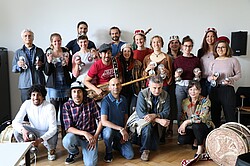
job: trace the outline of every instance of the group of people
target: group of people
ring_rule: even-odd
[[[235,91],[233,85],[241,76],[241,68],[237,59],[232,57],[233,53],[229,45],[230,41],[226,36],[217,37],[217,32],[215,28],[208,28],[205,32],[201,48],[197,56],[192,53],[194,42],[189,36],[184,37],[181,43],[178,36],[170,36],[167,53],[162,52],[164,41],[162,37],[157,35],[150,39],[150,48],[145,47],[146,35],[143,30],[136,30],[133,37],[135,48],[129,43],[120,41],[121,31],[118,27],[111,27],[109,33],[113,42],[108,44],[104,43],[97,50],[94,43],[87,38],[88,26],[86,22],[82,21],[77,24],[78,37],[68,43],[65,48],[61,46],[62,38],[60,34],[54,32],[50,37],[50,46],[44,51],[33,44],[34,34],[31,30],[25,29],[21,34],[24,43],[23,47],[15,52],[12,65],[12,72],[20,73],[18,86],[21,91],[21,99],[23,103],[13,122],[17,141],[30,141],[29,135],[36,135],[33,144],[36,148],[41,142],[48,150],[48,160],[56,160],[56,147],[58,135],[57,123],[60,118],[63,147],[70,153],[64,162],[68,164],[73,163],[75,158],[79,153],[79,146],[82,147],[84,165],[97,165],[98,157],[98,137],[102,137],[106,148],[105,161],[111,163],[113,159],[112,150],[117,150],[127,159],[132,159],[134,154],[132,142],[140,146],[141,160],[148,161],[150,152],[157,149],[160,143],[165,143],[166,132],[170,137],[173,133],[173,120],[177,118],[178,130],[178,144],[192,144],[192,148],[197,149],[195,156],[202,154],[204,150],[204,141],[208,133],[214,128],[221,125],[221,111],[223,110],[226,122],[236,121],[235,112]],[[25,115],[31,125],[24,125],[23,120]],[[47,90],[50,102],[46,101]],[[90,92],[95,95],[90,98]],[[134,137],[130,136],[132,132]]]

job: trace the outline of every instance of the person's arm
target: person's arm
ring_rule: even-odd
[[[78,53],[75,53],[72,58],[72,73],[75,78],[77,78],[78,77],[80,73],[79,69],[79,65],[81,60],[80,59],[76,60],[76,57],[79,56]]]
[[[12,62],[12,72],[14,73],[18,73],[22,71],[21,66],[20,68],[21,65],[19,63],[19,50],[17,50],[14,54]]]
[[[141,119],[145,118],[143,117],[148,114],[147,111],[147,104],[142,93],[143,92],[139,92],[136,106],[136,112],[139,118]]]
[[[42,140],[46,141],[55,135],[57,131],[57,124],[56,115],[56,111],[54,107],[55,106],[49,103],[47,105],[42,108],[44,112],[47,112],[47,116],[49,125],[49,127],[47,131],[48,132],[46,132],[39,138],[42,138]]]
[[[84,79],[84,85],[90,89],[95,91],[97,95],[99,95],[103,92],[102,91],[101,89],[96,87],[96,86],[91,83],[91,82],[93,78],[87,75],[86,75]]]
[[[103,100],[101,104],[101,121],[103,126],[108,127],[115,130],[119,131],[123,137],[124,142],[125,141],[128,141],[128,134],[125,128],[121,126],[119,126],[115,124],[108,120],[108,112],[110,111],[109,108],[107,101],[105,101]]]
[[[231,84],[235,84],[233,83],[241,78],[241,66],[239,62],[236,58],[231,59],[233,60],[233,65],[234,63],[233,68],[233,73],[235,74],[231,77],[229,77],[229,81]]]

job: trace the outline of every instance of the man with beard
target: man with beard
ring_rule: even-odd
[[[87,36],[88,28],[88,24],[84,21],[80,21],[77,25],[77,29],[78,37],[82,35],[83,35]],[[71,50],[72,55],[74,55],[78,50],[79,52],[80,48],[78,44],[77,43],[77,38],[72,40],[66,45],[66,47],[70,52]],[[89,40],[87,41],[89,41],[88,45],[88,49],[92,49],[92,48],[96,49],[96,47],[94,43],[95,42],[93,42]]]
[[[111,27],[110,30],[109,34],[110,34],[112,41],[111,45],[112,49],[112,57],[119,56],[120,54],[121,46],[126,43],[122,41],[120,41],[121,32],[119,28],[114,26],[115,27]]]
[[[86,92],[81,82],[78,81],[71,84],[71,100],[65,103],[63,107],[63,119],[67,133],[62,142],[64,147],[68,151],[69,155],[66,159],[65,164],[69,164],[73,163],[75,158],[79,153],[78,145],[82,150],[84,165],[89,166],[96,166],[98,161],[98,135],[100,134],[102,127],[100,119],[100,108],[93,99],[86,97]]]
[[[126,98],[120,94],[122,87],[120,82],[118,78],[112,78],[109,82],[109,87],[110,93],[106,96],[103,99],[101,105],[101,120],[103,127],[104,125],[103,134],[103,138],[106,148],[106,154],[104,158],[105,163],[106,162],[112,162],[113,158],[112,152],[112,148],[118,150],[121,154],[123,156],[127,159],[132,159],[134,156],[132,145],[129,140],[129,136],[125,125],[128,119],[128,108]]]
[[[105,43],[101,45],[99,49],[99,52],[101,59],[94,62],[94,64],[92,64],[84,80],[84,85],[90,89],[94,90],[95,91],[97,95],[102,95],[102,89],[97,87],[97,85],[102,84],[108,83],[110,79],[114,77],[119,77],[121,74],[118,72],[121,71],[121,66],[119,61],[116,57],[112,59],[111,51],[112,49],[110,44],[105,44]],[[96,82],[94,83],[91,82],[95,79]]]
[[[32,141],[35,149],[42,143],[46,147],[48,151],[48,160],[52,161],[56,159],[56,155],[55,151],[57,143],[58,138],[57,127],[56,114],[54,106],[49,102],[45,100],[47,92],[43,85],[34,85],[29,89],[28,93],[31,99],[27,100],[21,105],[20,109],[12,123],[14,130],[14,136],[18,142],[28,142]],[[26,114],[29,118],[30,125],[23,125],[22,122]],[[33,155],[30,160],[34,159]],[[35,153],[38,151],[34,151]]]

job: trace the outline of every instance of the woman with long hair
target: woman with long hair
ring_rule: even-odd
[[[205,35],[203,39],[202,46],[198,51],[198,55],[197,55],[200,60],[201,65],[201,69],[202,73],[200,82],[201,84],[202,90],[201,92],[202,96],[206,96],[205,97],[209,95],[211,88],[210,84],[207,80],[209,70],[208,66],[209,67],[210,62],[214,60],[214,45],[217,39],[217,32],[215,28],[208,28],[205,33]]]
[[[126,43],[127,44],[123,44],[121,48],[121,53],[119,59],[121,63],[122,67],[122,82],[124,83],[141,78],[142,74],[141,73],[142,68],[142,64],[140,61],[133,58],[133,54],[132,47],[130,44]],[[142,82],[137,82],[132,84],[124,86],[122,88],[121,94],[125,96],[127,100],[128,105],[130,109],[130,113],[131,115],[134,110],[135,106],[136,106],[137,96],[142,87]]]

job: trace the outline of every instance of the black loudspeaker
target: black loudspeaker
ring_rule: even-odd
[[[8,60],[8,53],[7,48],[1,47],[0,48],[0,85],[0,107],[1,105],[0,114],[0,124],[6,121],[11,119],[10,98],[10,94],[9,81],[9,77]]]
[[[231,35],[231,47],[233,50],[235,56],[246,55],[247,49],[247,38],[248,32],[242,31],[238,31],[240,32],[232,32]]]

